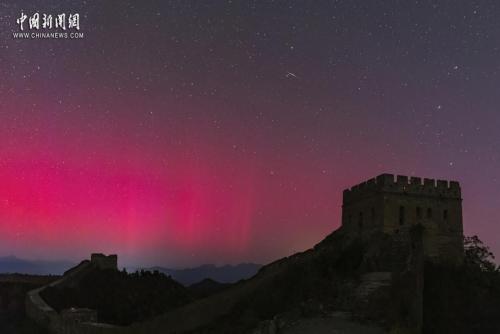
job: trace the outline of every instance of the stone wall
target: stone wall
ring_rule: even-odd
[[[52,287],[71,286],[77,283],[82,276],[89,270],[100,264],[90,261],[83,261],[81,264],[67,271],[62,278],[46,286],[31,291],[27,293],[25,303],[26,313],[28,317],[41,326],[46,329],[52,334],[124,334],[124,328],[117,326],[92,322],[83,322],[87,320],[95,320],[91,310],[86,311],[86,316],[75,317],[74,312],[68,311],[69,312],[62,311],[60,314],[44,301],[40,294],[45,288]],[[111,262],[107,262],[106,268],[108,268]]]

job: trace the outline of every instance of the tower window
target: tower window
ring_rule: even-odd
[[[400,206],[399,211],[399,225],[404,225],[405,221],[405,208],[404,206]]]
[[[445,209],[443,212],[443,219],[446,220],[448,219],[448,210]]]
[[[432,217],[432,208],[428,208],[427,211],[427,219],[431,219]]]
[[[371,219],[373,223],[375,220],[375,208],[372,207],[371,210]]]
[[[363,212],[360,212],[359,215],[358,225],[360,229],[363,227]]]
[[[416,215],[417,219],[421,219],[422,217],[422,211],[421,207],[416,207]]]

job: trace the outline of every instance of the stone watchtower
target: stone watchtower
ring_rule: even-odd
[[[111,255],[107,256],[103,254],[99,253],[95,253],[91,254],[91,264],[92,264],[99,269],[103,270],[108,269],[118,270],[117,269],[117,265],[118,259],[117,255]]]
[[[393,174],[384,174],[343,191],[342,228],[352,235],[367,237],[374,232],[383,232],[387,234],[396,235],[404,240],[409,234],[411,227],[419,224],[423,226],[423,247],[425,256],[436,262],[460,262],[463,257],[463,234],[461,189],[459,182],[429,179],[422,179],[417,177],[397,176],[396,181]]]

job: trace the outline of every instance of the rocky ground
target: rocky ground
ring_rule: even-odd
[[[325,334],[381,334],[385,333],[382,329],[367,325],[356,323],[345,319],[327,318],[313,318],[311,319],[303,319],[296,324],[279,332],[285,334],[302,334],[306,333]]]
[[[362,324],[352,319],[348,313],[341,312],[337,312],[327,316],[304,318],[289,322],[286,322],[280,319],[276,319],[262,323],[260,327],[251,334],[302,334],[306,333],[323,334],[383,334],[387,332],[372,324]]]

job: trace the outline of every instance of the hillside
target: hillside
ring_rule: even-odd
[[[84,274],[77,285],[73,285],[58,287],[48,287],[41,294],[44,300],[57,311],[73,307],[96,309],[98,313],[98,321],[118,325],[128,325],[134,322],[138,322],[166,312],[189,302],[193,299],[189,290],[169,277],[158,272],[151,272],[143,271],[130,274],[123,271],[94,269]]]
[[[375,319],[382,324],[393,319],[395,311],[393,306],[399,303],[389,300],[390,291],[367,300],[356,289],[362,281],[363,273],[376,269],[380,271],[389,270],[399,265],[385,260],[395,256],[389,256],[397,247],[392,240],[381,235],[368,243],[347,237],[341,230],[335,232],[311,250],[282,259],[262,268],[256,276],[249,280],[240,282],[220,293],[208,298],[196,301],[145,323],[134,325],[133,329],[146,333],[164,332],[163,333],[186,332],[221,333],[248,332],[258,327],[261,322],[279,317],[285,323],[292,323],[298,319],[310,316],[324,316],[336,311],[356,312],[355,317],[362,317],[367,321]],[[411,283],[401,278],[401,284],[406,287]],[[370,302],[379,302],[383,307],[373,307]]]
[[[424,333],[500,333],[500,325],[497,320],[500,316],[500,274],[494,266],[481,267],[466,253],[466,261],[461,265],[436,264],[424,261],[418,241],[419,229],[411,235],[416,235],[411,247],[397,238],[382,234],[374,234],[368,239],[350,237],[341,230],[336,231],[310,250],[282,259],[262,268],[256,276],[249,280],[240,282],[217,294],[188,304],[144,323],[132,325],[132,333],[251,333],[256,334],[275,333],[329,333],[336,331],[349,334],[389,333],[418,333],[421,328]]]
[[[229,288],[232,284],[224,283],[220,283],[215,281],[211,279],[205,279],[188,287],[189,290],[195,298],[204,298]]]

